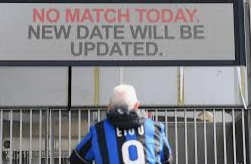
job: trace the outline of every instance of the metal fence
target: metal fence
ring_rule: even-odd
[[[90,126],[106,117],[106,108],[75,108],[69,111],[64,109],[45,109],[4,109],[0,110],[0,163],[7,164],[63,164],[67,163],[72,150],[88,131]],[[248,164],[247,159],[246,142],[246,130],[247,128],[244,116],[248,112],[240,108],[161,108],[145,108],[144,110],[147,116],[157,121],[163,122],[166,128],[167,136],[173,150],[174,164]]]

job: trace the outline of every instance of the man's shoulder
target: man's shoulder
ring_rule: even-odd
[[[164,124],[161,122],[155,121],[154,124],[155,126],[160,128],[164,128]]]
[[[153,119],[147,118],[146,117],[145,121],[154,126],[160,128],[164,128],[164,124],[162,122],[151,120]]]
[[[108,119],[103,119],[105,120],[102,120],[93,124],[91,128],[95,128],[100,127],[104,125],[104,123],[108,123],[109,125],[109,123]]]

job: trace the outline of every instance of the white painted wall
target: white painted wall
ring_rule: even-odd
[[[174,105],[177,104],[177,72],[176,68],[160,68],[132,67],[124,67],[123,70],[123,83],[134,85],[138,94],[138,98],[141,104],[146,105],[163,105],[170,104]],[[94,68],[85,68],[78,67],[73,69],[73,98],[72,105],[93,105],[94,99]],[[112,92],[113,87],[120,84],[120,71],[118,67],[105,67],[100,69],[100,105],[107,105],[109,101],[109,97]]]
[[[93,72],[94,72],[93,68],[89,67],[81,68],[82,67],[77,67],[72,69],[72,105],[89,105],[93,104],[94,100],[94,79]]]
[[[219,105],[219,104],[223,105],[227,104],[228,105],[238,105],[242,104],[240,97],[237,78],[236,72],[236,68],[232,67],[200,67],[202,68],[194,67],[185,68],[184,75],[185,83],[184,88],[185,100],[185,104],[192,105],[196,104],[203,105]]]
[[[32,106],[39,105],[39,106],[46,105],[66,105],[67,101],[67,92],[66,88],[67,84],[67,69],[63,67],[4,67],[0,67],[0,106],[17,106],[28,105]]]
[[[110,96],[112,92],[113,87],[119,84],[120,84],[120,71],[118,67],[105,67],[100,69],[100,104],[103,105],[107,105],[109,101]]]
[[[11,106],[26,105],[30,106],[39,105],[45,105],[54,106],[67,104],[67,67],[0,67],[0,105],[5,106]],[[235,68],[231,67],[185,67],[184,72],[184,90],[185,104],[190,105],[237,105],[242,104],[240,97]],[[123,82],[134,85],[138,94],[139,100],[142,105],[177,105],[177,67],[123,67]],[[72,105],[94,105],[94,67],[73,67],[73,86]],[[109,100],[109,96],[114,86],[120,83],[120,72],[119,67],[100,67],[100,105],[106,105]]]
[[[138,94],[138,98],[141,103],[141,104],[146,105],[167,105],[165,104],[173,105],[177,104],[177,68],[175,67],[147,67],[133,67],[131,68],[125,68],[124,73],[124,82],[130,84],[131,84],[136,87],[135,88]]]

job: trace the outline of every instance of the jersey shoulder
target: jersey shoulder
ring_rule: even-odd
[[[147,118],[146,117],[145,123],[146,121],[145,125],[148,126],[154,126],[156,128],[160,129],[164,129],[164,124],[160,122],[156,121],[151,120],[153,119]]]
[[[108,119],[104,119],[104,120],[98,122],[94,124],[91,128],[91,131],[93,129],[94,130],[95,129],[98,134],[100,131],[106,131],[104,130],[108,128],[106,127],[110,127],[107,129],[114,128]]]

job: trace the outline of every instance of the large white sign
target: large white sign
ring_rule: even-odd
[[[0,6],[0,61],[89,61],[185,61],[204,61],[208,60],[223,61],[227,60],[235,61],[235,55],[234,14],[232,3],[202,3],[172,4],[168,3],[148,4],[103,4],[99,3],[87,4],[67,4],[61,3],[57,4],[11,3],[2,3]]]

